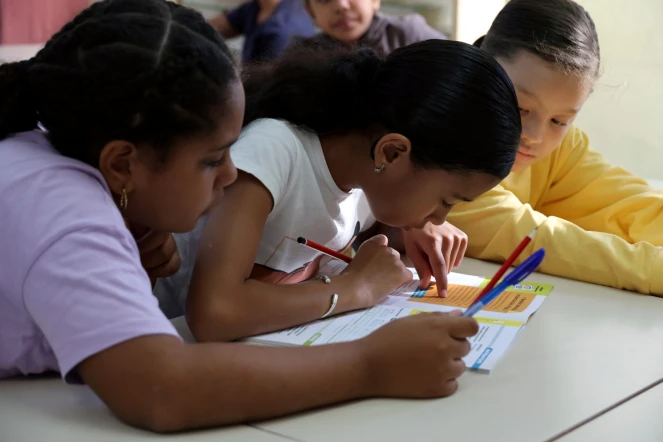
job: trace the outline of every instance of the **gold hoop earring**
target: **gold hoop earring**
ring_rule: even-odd
[[[123,211],[127,209],[128,205],[128,196],[125,188],[123,188],[122,191],[120,201],[120,209]]]
[[[380,168],[376,167],[374,168],[374,172],[379,174],[380,173],[382,172],[385,167],[385,166],[384,162]]]

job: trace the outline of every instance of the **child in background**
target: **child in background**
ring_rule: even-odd
[[[293,36],[308,37],[313,36],[316,32],[315,27],[305,10],[301,0],[250,0],[226,14],[222,14],[209,21],[224,38],[232,38],[240,35],[244,35],[244,43],[241,60],[245,63],[271,60],[279,57]]]
[[[309,45],[327,47],[339,42],[349,45],[358,45],[368,47],[380,52],[387,53],[410,44],[431,39],[447,39],[445,35],[430,27],[419,13],[400,17],[387,15],[379,12],[381,0],[303,0],[306,8],[316,25],[322,33],[308,39],[302,40],[298,39],[292,44],[295,48],[301,45]]]
[[[396,321],[358,342],[309,348],[266,348],[227,344],[185,344],[159,310],[134,241],[124,222],[158,232],[188,232],[223,194],[223,188],[235,180],[236,171],[228,151],[240,132],[244,111],[244,94],[227,46],[200,14],[164,0],[106,0],[93,5],[67,24],[32,60],[0,66],[0,284],[0,377],[58,370],[67,381],[85,381],[120,419],[134,426],[163,432],[268,418],[334,402],[374,396],[431,397],[452,394],[465,367],[461,359],[471,348],[466,338],[479,330],[476,321],[452,315],[419,315]],[[375,248],[365,256],[381,260],[389,251]],[[402,376],[413,369],[419,376]]]
[[[228,188],[222,204],[210,214],[201,236],[186,305],[187,322],[197,339],[207,341],[230,340],[307,323],[328,315],[370,307],[413,277],[381,234],[364,243],[344,273],[325,281],[311,279],[319,270],[322,254],[296,243],[292,238],[305,237],[337,251],[347,250],[356,236],[377,221],[398,228],[424,258],[426,266],[441,259],[442,247],[460,249],[461,243],[445,244],[440,239],[448,227],[443,223],[450,208],[460,200],[471,200],[498,184],[511,170],[520,135],[520,120],[515,95],[506,74],[492,57],[470,45],[446,40],[429,40],[397,49],[384,60],[369,49],[342,49],[332,52],[310,50],[287,54],[272,64],[245,71],[247,99],[246,126],[231,154],[240,172],[238,181]],[[183,259],[183,268],[193,264],[191,257]],[[385,251],[381,257],[373,256],[376,250]],[[199,242],[194,234],[188,241]],[[442,290],[446,281],[438,280]]]
[[[500,185],[473,202],[460,204],[450,213],[448,219],[469,235],[468,257],[502,262],[523,238],[538,225],[538,230],[528,250],[546,247],[546,258],[540,268],[545,273],[650,294],[663,295],[663,192],[655,190],[643,180],[621,168],[610,164],[598,153],[590,149],[587,135],[572,124],[590,93],[600,71],[599,43],[593,21],[583,8],[571,0],[511,0],[498,15],[486,36],[478,44],[502,64],[515,86],[521,112],[523,131],[517,158],[511,174]]]

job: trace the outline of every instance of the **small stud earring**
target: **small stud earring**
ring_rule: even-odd
[[[123,211],[127,209],[128,203],[128,198],[127,193],[125,188],[123,188],[122,191],[119,205],[121,210]]]
[[[380,168],[375,167],[374,170],[374,172],[379,174],[380,173],[382,172],[385,167],[385,166],[384,162]]]

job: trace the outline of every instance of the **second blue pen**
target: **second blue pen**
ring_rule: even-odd
[[[518,266],[491,290],[480,299],[468,308],[461,316],[472,317],[481,310],[509,287],[521,282],[538,268],[542,261],[545,255],[545,249],[539,249]]]

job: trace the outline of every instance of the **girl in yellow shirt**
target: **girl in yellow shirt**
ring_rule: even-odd
[[[547,255],[540,270],[549,274],[656,295],[663,295],[663,192],[655,190],[643,180],[621,168],[610,164],[598,153],[590,149],[587,135],[572,124],[591,91],[599,72],[600,60],[599,44],[595,26],[587,11],[571,0],[511,0],[498,15],[486,36],[475,43],[493,55],[505,69],[515,86],[522,118],[522,136],[516,162],[511,173],[499,186],[472,202],[458,204],[448,216],[448,221],[467,233],[469,240],[467,256],[486,260],[503,261],[523,238],[538,225],[538,231],[528,250],[546,247]]]

